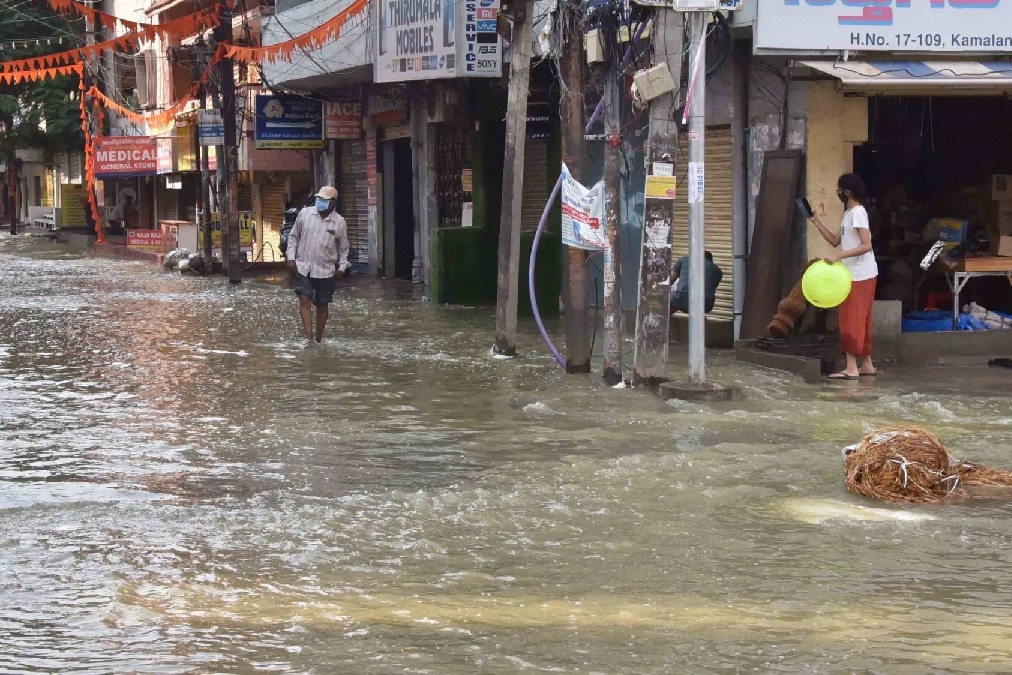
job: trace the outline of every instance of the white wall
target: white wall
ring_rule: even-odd
[[[337,40],[329,42],[319,49],[293,52],[292,62],[280,61],[263,64],[264,77],[270,85],[280,85],[373,65],[372,7],[371,3],[366,11],[350,19]],[[321,25],[351,4],[351,0],[315,0],[283,11],[265,21],[262,30],[262,42],[265,46],[290,40],[292,36],[299,36]]]

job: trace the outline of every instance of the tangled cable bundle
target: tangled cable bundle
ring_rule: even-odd
[[[937,437],[929,431],[913,426],[879,430],[868,435],[856,445],[845,449],[844,470],[846,486],[854,493],[896,504],[923,503],[937,503],[970,497],[964,487],[971,485],[1012,486],[1012,473],[952,458]]]

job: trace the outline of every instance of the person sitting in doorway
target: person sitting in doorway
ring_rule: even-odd
[[[689,256],[684,256],[676,262],[671,277],[670,308],[671,313],[679,312],[688,313],[689,297],[689,281],[688,277],[689,263]],[[723,271],[714,263],[711,251],[705,251],[704,272],[704,282],[705,312],[710,313],[714,308],[716,297],[716,291],[723,277]]]

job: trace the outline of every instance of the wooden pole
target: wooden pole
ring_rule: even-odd
[[[520,222],[523,187],[524,151],[531,57],[533,45],[533,3],[525,2],[518,5],[513,21],[511,52],[511,65],[507,107],[504,170],[498,256],[496,330],[494,353],[507,356],[516,356],[516,339],[520,250]]]
[[[623,314],[621,291],[621,277],[619,260],[621,248],[620,225],[621,173],[621,162],[620,111],[621,99],[618,79],[620,75],[609,68],[604,82],[604,113],[606,141],[604,155],[604,179],[605,197],[604,216],[608,247],[604,254],[603,378],[610,386],[622,382]]]
[[[579,2],[568,0],[563,3],[563,42],[561,60],[561,70],[564,84],[561,115],[564,120],[561,141],[562,159],[576,180],[584,184],[587,158],[585,131],[586,108],[583,94],[585,86],[585,52]],[[587,281],[587,251],[568,246],[564,296],[566,341],[566,369],[568,373],[589,373],[591,369],[591,347],[588,332],[589,307]]]
[[[201,172],[201,186],[198,195],[198,203],[200,215],[197,221],[203,225],[201,241],[197,244],[202,250],[203,265],[201,265],[201,275],[208,275],[212,273],[213,244],[211,228],[210,191],[210,177],[209,158],[211,147],[199,144],[199,119],[197,144],[198,162]],[[194,73],[195,78],[199,77],[206,65],[205,60],[206,56],[204,40],[197,41],[197,64]],[[200,109],[204,110],[207,105],[207,84],[200,84]]]
[[[633,383],[637,385],[656,386],[666,381],[670,319],[671,234],[674,227],[674,199],[665,196],[646,196],[643,236],[641,245],[633,368]],[[676,99],[675,94],[668,94],[650,101],[647,162],[647,195],[653,192],[648,188],[660,178],[679,175],[675,162],[677,157],[678,131],[675,119]],[[653,63],[666,63],[675,84],[681,80],[681,60],[683,41],[683,22],[681,14],[669,9],[658,9],[653,44]]]

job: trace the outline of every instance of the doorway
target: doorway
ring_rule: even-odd
[[[412,267],[415,256],[414,237],[414,219],[412,173],[412,151],[409,137],[384,142],[383,174],[384,224],[384,271],[386,275],[410,281],[412,275]]]

